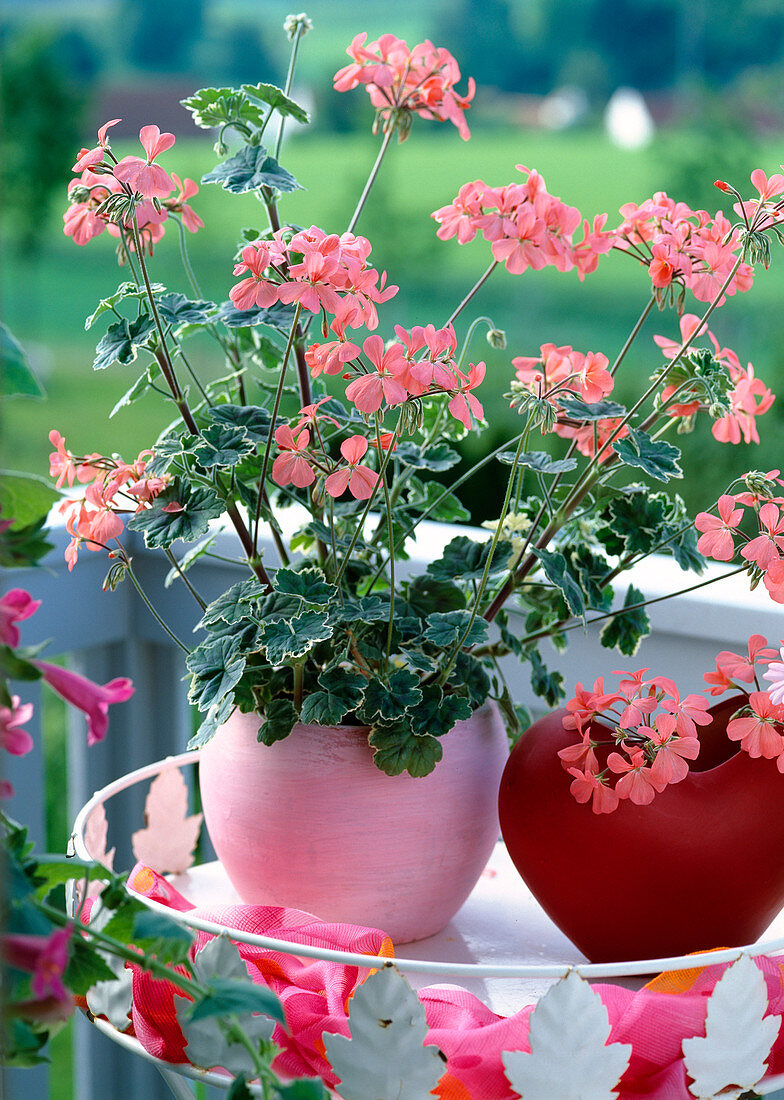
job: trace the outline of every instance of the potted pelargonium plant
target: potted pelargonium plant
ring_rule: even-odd
[[[662,193],[622,208],[620,224],[607,229],[605,214],[590,221],[549,192],[539,172],[519,166],[508,183],[468,182],[432,216],[447,249],[482,235],[490,263],[451,315],[403,327],[393,310],[397,288],[372,264],[372,245],[355,228],[393,138],[407,139],[414,117],[454,123],[463,139],[474,86],[459,94],[459,66],[446,49],[357,35],[333,84],[339,93],[365,85],[382,139],[378,157],[348,226],[298,227],[285,221],[285,196],[300,184],[278,161],[285,119],[308,120],[289,92],[298,45],[310,22],[302,15],[286,22],[293,49],[286,85],[201,90],[184,102],[199,127],[219,129],[216,151],[223,159],[201,182],[260,197],[268,222],[215,249],[225,257],[228,301],[205,301],[186,257],[187,295],[154,283],[152,252],[170,220],[199,231],[195,182],[179,180],[162,161],[176,139],[151,124],[139,132],[145,156],[115,156],[107,124],[76,160],[64,231],[82,246],[108,229],[129,278],[95,310],[112,320],[97,349],[96,368],[140,359],[145,366],[126,401],[153,387],[174,405],[175,423],[132,462],[100,454],[73,455],[57,431],[51,469],[61,485],[84,487],[65,499],[71,568],[82,549],[110,551],[108,585],[138,580],[121,538],[127,526],[165,554],[201,606],[201,640],[187,653],[191,700],[201,712],[202,793],[212,840],[245,900],[294,904],[330,918],[380,924],[399,940],[424,935],[443,925],[471,889],[497,836],[496,791],[507,753],[504,723],[516,735],[518,719],[498,662],[511,652],[530,664],[534,691],[553,707],[564,691],[541,657],[542,638],[563,644],[574,621],[603,618],[602,643],[630,657],[648,628],[644,595],[631,585],[615,603],[616,579],[650,553],[671,554],[685,571],[702,569],[703,552],[724,558],[740,516],[725,496],[693,525],[680,498],[656,487],[681,476],[678,447],[667,436],[709,415],[719,444],[757,441],[756,418],[769,408],[774,396],[706,327],[727,296],[749,290],[779,218],[784,177],[752,173],[757,195],[745,202],[728,184],[739,220],[694,210]],[[613,248],[636,260],[648,278],[647,300],[626,344],[614,355],[552,344],[515,349],[508,375],[490,379],[474,342],[480,326],[466,323],[472,297],[498,267],[514,277],[549,265],[586,279]],[[561,786],[598,807],[681,778],[706,706],[638,674],[613,694],[597,687],[569,709],[574,720],[612,699],[647,716],[649,699],[667,694],[666,716],[647,730],[620,722],[616,750],[604,771],[583,722],[581,746],[568,752]],[[416,576],[403,572],[407,542],[427,518],[465,521],[457,489],[481,469],[507,482],[501,511],[489,534],[468,527]],[[784,600],[776,475],[753,474],[738,497],[761,526],[766,552],[746,555],[778,601]],[[235,530],[249,575],[207,606],[187,578],[188,564],[210,550],[214,524],[222,520]],[[613,400],[613,387],[632,343],[655,307],[681,317],[657,342],[665,358],[630,408]],[[449,484],[460,437],[483,429],[482,392],[491,386],[506,394],[520,419],[509,440]],[[194,372],[182,345],[195,332],[209,332],[229,374],[208,385]],[[535,447],[538,434],[564,440],[560,458]],[[521,614],[524,632],[510,630],[509,607]],[[449,887],[433,873],[442,866],[457,878]],[[489,324],[488,341],[503,347],[503,335]],[[611,792],[606,775],[625,774]],[[262,871],[247,865],[256,849]],[[154,593],[142,593],[156,616]]]

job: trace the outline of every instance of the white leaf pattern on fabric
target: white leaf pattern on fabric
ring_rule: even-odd
[[[617,1100],[615,1088],[626,1069],[632,1052],[631,1044],[607,1043],[611,1031],[607,1011],[599,997],[584,980],[571,971],[543,996],[530,1016],[529,1035],[530,1053],[521,1051],[501,1052],[508,1081],[525,1100],[611,1100]]]
[[[409,984],[394,967],[386,967],[371,974],[356,991],[349,1002],[349,1022],[351,1037],[325,1033],[323,1037],[329,1062],[340,1079],[338,1093],[342,1100],[366,1100],[382,1096],[386,1100],[425,1100],[447,1068],[437,1047],[423,1044],[428,1031],[424,1008]]]
[[[705,1035],[684,1039],[682,1045],[686,1069],[693,1082],[688,1088],[694,1097],[711,1098],[718,1094],[725,1100],[734,1100],[755,1087],[765,1074],[766,1061],[779,1030],[781,1017],[777,1015],[764,1016],[768,1006],[767,988],[764,976],[750,957],[743,955],[724,973],[708,999]]]
[[[146,827],[132,834],[132,846],[135,858],[161,874],[168,872],[176,873],[186,871],[193,864],[193,852],[199,835],[202,819],[202,814],[188,815],[188,790],[179,767],[168,767],[151,784],[145,805]]]

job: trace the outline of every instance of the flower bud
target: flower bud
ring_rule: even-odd
[[[744,477],[744,483],[750,492],[759,497],[769,498],[774,495],[772,489],[771,480],[768,475],[760,471],[754,470],[748,472]]]
[[[504,331],[492,327],[486,334],[486,338],[489,345],[496,349],[503,350],[507,347],[506,335]]]
[[[313,23],[306,13],[302,12],[298,14],[289,14],[284,21],[283,28],[289,40],[293,40],[298,32],[303,36],[313,29]]]
[[[731,191],[729,184],[724,181],[718,179],[714,181],[714,186],[723,192],[728,193]]]
[[[90,188],[82,185],[76,185],[78,186],[71,187],[68,192],[68,200],[74,203],[83,203],[89,201],[91,193]]]

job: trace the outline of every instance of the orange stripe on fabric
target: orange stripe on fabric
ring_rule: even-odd
[[[700,967],[661,973],[643,987],[647,990],[665,994],[679,995],[690,991],[701,973],[708,967]],[[707,949],[713,951],[721,951],[726,949],[722,947]],[[705,951],[691,952],[691,954],[705,954]]]

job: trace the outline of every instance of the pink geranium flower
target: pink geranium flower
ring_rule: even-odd
[[[696,736],[678,736],[675,715],[659,714],[654,725],[648,735],[656,750],[656,756],[651,767],[651,779],[660,794],[667,785],[679,782],[688,775],[689,769],[687,761],[696,759],[700,750],[700,742]]]
[[[380,476],[368,467],[359,464],[368,449],[368,441],[364,436],[354,435],[343,442],[340,447],[341,453],[347,464],[328,476],[325,483],[325,489],[333,497],[339,497],[347,488],[356,499],[370,499]]]
[[[295,437],[290,427],[282,425],[275,430],[275,440],[281,452],[273,462],[272,477],[276,484],[283,486],[293,483],[297,488],[304,488],[315,482],[315,473],[308,459],[303,453],[307,451],[310,441],[310,433],[307,429],[303,430]]]
[[[625,759],[618,752],[609,753],[607,764],[614,773],[622,775],[615,785],[615,792],[620,799],[628,799],[636,805],[647,805],[654,799],[657,787],[642,749],[638,748],[629,750],[629,759]]]
[[[767,692],[750,693],[748,704],[751,714],[732,719],[727,726],[727,735],[731,740],[740,741],[741,747],[753,758],[763,757],[769,759],[779,757],[784,751],[784,738],[779,731],[784,720],[784,707],[776,704]]]
[[[145,199],[166,198],[174,188],[174,183],[166,171],[160,165],[153,163],[156,157],[173,146],[175,142],[175,136],[169,132],[162,133],[156,125],[149,125],[141,128],[139,135],[140,141],[147,155],[147,160],[133,156],[124,157],[114,168],[114,177],[133,191],[140,193]]]
[[[584,803],[591,799],[593,812],[599,814],[612,812],[619,806],[619,795],[604,779],[600,779],[588,766],[584,772],[575,767],[569,767],[568,772],[574,777],[570,786],[570,792],[578,803]]]
[[[41,661],[34,661],[35,666],[42,672],[44,680],[67,702],[84,712],[88,721],[87,744],[91,746],[104,739],[108,728],[108,707],[113,704],[125,701],[133,694],[134,688],[131,680],[127,678],[117,678],[104,685],[99,685],[80,675],[67,669]]]
[[[718,503],[718,518],[707,511],[699,513],[694,521],[697,530],[703,532],[697,543],[697,550],[706,556],[722,561],[731,561],[735,552],[733,533],[740,523],[744,513],[743,509],[735,507],[735,497],[725,494],[720,497]]]

